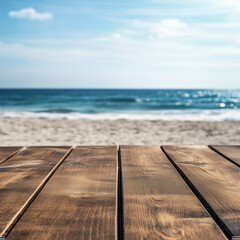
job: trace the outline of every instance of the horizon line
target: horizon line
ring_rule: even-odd
[[[25,87],[27,88],[19,87],[20,88],[13,87],[1,88],[0,86],[0,90],[240,90],[240,88],[79,88],[61,87],[57,88],[51,87]]]

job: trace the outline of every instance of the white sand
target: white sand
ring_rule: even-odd
[[[186,121],[147,121],[143,120],[133,121],[120,120],[114,121],[98,121],[76,120],[51,120],[29,119],[0,119],[0,146],[25,145],[103,145],[112,144],[116,145],[123,144],[135,144],[153,145],[176,144],[236,144],[240,145],[240,122],[208,122]]]

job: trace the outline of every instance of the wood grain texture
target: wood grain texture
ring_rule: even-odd
[[[240,146],[222,146],[212,145],[211,148],[212,148],[216,151],[221,154],[225,157],[233,162],[240,167]]]
[[[109,239],[114,240],[116,236],[116,209],[117,159],[117,148],[113,146],[107,147],[78,147],[74,149],[70,155],[59,168],[13,229],[6,239],[25,239],[82,239]]]
[[[5,229],[25,203],[29,200],[29,198],[33,193],[39,186],[47,175],[63,156],[67,152],[68,148],[59,148],[55,147],[47,148],[40,148],[32,147],[24,150],[18,154],[14,156],[9,160],[5,162],[0,165],[0,230],[0,234]]]
[[[124,212],[123,216],[124,222],[124,232],[126,240],[145,239],[200,239],[226,239],[217,225],[175,169],[159,147],[139,146],[120,146],[120,150],[122,167],[122,180],[123,192]]]
[[[166,153],[174,162],[179,169],[188,179],[199,194],[200,198],[207,202],[204,204],[219,218],[222,229],[231,237],[239,238],[240,234],[240,168],[206,146],[165,146],[163,148]]]
[[[0,147],[0,164],[8,159],[12,156],[23,147]]]

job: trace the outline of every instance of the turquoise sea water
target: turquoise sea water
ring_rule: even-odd
[[[29,118],[64,119],[89,119],[93,120],[104,119],[144,119],[155,120],[159,119],[168,120],[226,120],[240,121],[240,90],[208,90],[204,89],[190,90],[114,90],[77,89],[0,89],[0,118]]]

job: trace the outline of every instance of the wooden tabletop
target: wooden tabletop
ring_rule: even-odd
[[[109,239],[114,240],[159,239],[192,239],[196,240],[205,239],[240,239],[240,146],[119,146],[79,146],[75,147],[67,146],[44,146],[19,147],[0,147],[0,239],[14,240],[47,239]]]

